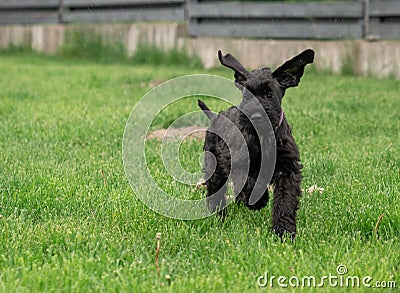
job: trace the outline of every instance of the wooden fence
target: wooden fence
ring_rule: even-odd
[[[214,2],[204,1],[190,5],[189,16],[191,23],[189,30],[190,35],[195,36],[221,36],[269,38],[297,38],[301,39],[314,38],[321,39],[326,38],[330,39],[335,38],[361,38],[363,35],[363,2],[359,1],[354,2],[345,1],[328,3],[322,2],[275,3],[277,2],[265,3],[234,3]]]
[[[326,2],[262,2],[237,2],[197,0],[191,0],[188,12],[189,24],[189,35],[194,36],[252,37],[260,38],[321,39],[334,39],[387,38],[400,39],[400,0],[361,0]]]
[[[253,2],[198,0],[0,0],[0,24],[70,23],[121,22],[150,21],[188,21],[188,34],[193,37],[205,36],[218,37],[277,38],[282,39],[354,39],[367,38],[390,39],[400,39],[400,0],[358,0],[323,2]]]
[[[400,0],[371,0],[368,2],[368,22],[367,35],[376,36],[382,39],[400,39]]]
[[[24,24],[47,23],[90,23],[148,21],[185,21],[185,0],[35,0],[0,0],[0,24]]]

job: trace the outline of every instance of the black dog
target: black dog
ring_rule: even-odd
[[[286,120],[280,104],[287,88],[297,86],[304,72],[305,66],[313,62],[314,52],[310,49],[303,52],[285,63],[273,72],[268,67],[249,72],[230,54],[223,56],[220,50],[218,56],[221,64],[234,70],[235,84],[242,90],[243,98],[239,107],[232,107],[225,111],[218,114],[213,113],[202,101],[198,101],[199,106],[211,120],[211,124],[206,133],[204,146],[205,154],[204,177],[207,190],[207,201],[210,209],[224,215],[226,184],[229,176],[233,179],[235,198],[251,209],[259,210],[267,204],[269,196],[267,186],[268,180],[274,187],[274,194],[272,228],[281,238],[286,231],[294,238],[296,234],[296,214],[301,194],[300,186],[302,178],[299,151],[291,132],[291,128]],[[268,170],[262,167],[261,161],[271,158],[271,144],[268,145],[268,136],[272,133],[276,146],[275,170],[270,171],[271,175],[268,179]],[[245,164],[246,158],[250,163]],[[243,152],[243,147],[248,149]]]

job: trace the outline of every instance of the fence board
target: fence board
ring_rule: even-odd
[[[45,11],[11,11],[13,12],[7,11],[0,11],[0,24],[25,24],[48,23],[58,23],[58,16],[57,12]]]
[[[21,9],[42,8],[52,8],[57,9],[59,5],[59,0],[39,0],[41,1],[33,0],[1,0],[0,3],[0,9],[17,9],[15,8]]]
[[[400,39],[400,24],[399,22],[397,23],[371,23],[369,27],[369,33],[374,36],[377,36],[382,39]]]
[[[383,1],[375,0],[371,0],[370,4],[369,5],[369,16],[372,17],[385,17],[396,16],[400,16],[400,1],[398,0],[387,0]]]
[[[140,21],[154,21],[165,20],[169,21],[184,20],[184,10],[177,8],[159,8],[155,9],[143,9],[139,10],[133,9],[116,9],[86,10],[81,10],[75,11],[65,12],[63,16],[63,21],[68,23],[72,22],[83,22],[81,23],[90,22],[117,22]]]
[[[64,5],[67,7],[76,7],[99,6],[124,6],[141,5],[150,6],[159,5],[163,5],[182,4],[182,6],[185,2],[185,0],[64,0]]]
[[[218,36],[239,37],[274,38],[309,39],[328,39],[339,38],[354,39],[362,37],[362,27],[356,23],[351,24],[347,23],[340,24],[320,23],[317,24],[300,22],[294,23],[278,23],[274,23],[259,25],[261,24],[242,24],[238,25],[225,23],[226,24],[215,24],[211,23],[197,24],[192,24],[189,28],[189,35],[214,37]]]
[[[265,18],[275,17],[282,18],[358,18],[362,17],[362,2],[341,2],[321,3],[310,2],[296,3],[233,3],[235,2],[227,3],[220,2],[210,3],[193,3],[189,5],[189,17],[194,18]]]

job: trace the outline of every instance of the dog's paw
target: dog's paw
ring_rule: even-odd
[[[296,231],[295,227],[289,228],[290,229],[286,228],[277,226],[275,226],[271,228],[276,234],[276,235],[280,237],[281,241],[282,240],[289,238],[293,240],[296,236]]]

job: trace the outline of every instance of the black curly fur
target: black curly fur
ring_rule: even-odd
[[[242,102],[238,107],[234,106],[225,111],[218,114],[212,113],[208,107],[202,101],[198,101],[199,106],[211,120],[211,124],[206,133],[204,146],[205,154],[204,174],[206,181],[208,204],[211,210],[216,211],[225,206],[226,201],[225,197],[226,185],[229,175],[232,178],[236,200],[241,202],[249,208],[255,210],[265,207],[269,198],[266,181],[263,185],[255,186],[257,178],[260,174],[260,164],[262,144],[250,120],[255,109],[252,105],[254,98],[247,98],[248,91],[261,103],[272,125],[276,144],[276,162],[271,181],[274,187],[274,197],[272,219],[272,228],[281,238],[286,231],[294,238],[296,234],[296,212],[299,206],[299,198],[301,194],[300,186],[302,177],[299,151],[285,116],[281,122],[281,102],[287,88],[297,86],[303,74],[306,65],[313,62],[314,52],[310,49],[303,52],[285,63],[273,72],[268,68],[263,68],[258,70],[248,71],[230,54],[223,56],[220,50],[218,56],[221,64],[234,70],[236,85],[242,90],[243,96]],[[241,151],[242,145],[238,146],[237,137],[233,130],[232,123],[237,127],[244,137],[250,156],[249,170],[245,172],[241,170],[239,162],[242,155]],[[260,189],[260,196],[258,201],[252,204],[249,201],[250,195],[256,188]],[[221,132],[225,136],[224,140],[220,136]],[[219,212],[224,216],[224,208]],[[261,115],[256,115],[258,119],[262,119]]]

